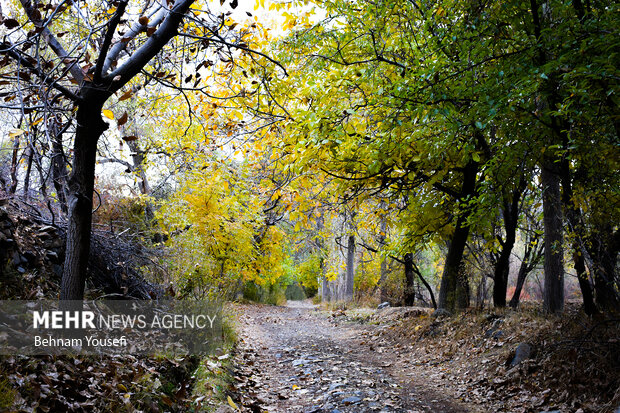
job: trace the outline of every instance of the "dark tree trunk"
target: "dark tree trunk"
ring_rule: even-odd
[[[405,281],[404,298],[404,302],[405,306],[413,306],[415,301],[415,277],[413,257],[413,253],[406,253],[403,258],[404,265]]]
[[[23,193],[25,198],[29,198],[30,184],[30,179],[34,154],[34,150],[32,145],[29,145],[27,155],[26,154],[27,164],[24,179]]]
[[[532,243],[529,239],[526,243],[525,252],[519,270],[515,290],[509,304],[510,307],[514,309],[519,305],[521,293],[528,274],[539,264],[541,256],[540,244],[538,242]]]
[[[527,261],[524,259],[521,264],[519,270],[515,290],[509,304],[510,308],[516,309],[520,301],[520,296],[526,279],[529,272],[527,267],[528,267]]]
[[[591,249],[590,256],[592,257],[594,269],[594,287],[596,295],[596,302],[601,309],[609,310],[620,311],[620,301],[618,295],[618,286],[616,280],[616,268],[617,258],[620,247],[620,232],[613,230],[610,223],[606,223],[596,229],[591,241]]]
[[[417,275],[427,290],[431,299],[432,305],[434,309],[437,309],[437,303],[435,297],[435,296],[431,287],[422,275],[419,269],[415,264],[416,263],[412,262],[414,271]]]
[[[16,193],[18,184],[17,172],[19,160],[19,136],[16,136],[13,143],[12,156],[10,172],[11,182],[8,193],[12,195]]]
[[[573,256],[574,266],[578,280],[583,299],[584,307],[584,312],[588,315],[592,315],[596,313],[597,309],[595,305],[592,289],[586,270],[584,257],[580,252],[578,242],[573,242]]]
[[[345,301],[350,301],[353,299],[354,281],[354,277],[355,242],[355,236],[353,235],[348,236],[347,253],[346,269],[344,291],[343,297]]]
[[[581,210],[575,206],[573,196],[571,171],[569,161],[566,156],[562,158],[561,165],[562,201],[564,208],[566,219],[573,234],[573,240],[572,244],[574,268],[575,268],[583,300],[585,313],[591,315],[597,312],[592,290],[586,270],[584,257],[580,250],[581,227]],[[556,133],[561,136],[564,149],[568,151],[569,142],[569,138],[566,131],[569,126],[564,124],[561,128],[556,127]]]
[[[458,299],[466,293],[466,285],[459,279],[462,259],[470,229],[466,222],[468,214],[467,212],[461,212],[458,216],[446,258],[440,288],[438,304],[438,308],[454,311],[458,306],[462,306],[466,301],[463,299]],[[472,161],[466,165],[464,169],[462,190],[461,191],[461,198],[467,198],[475,193],[476,177],[478,165]]]
[[[469,226],[465,226],[465,217],[459,216],[456,223],[456,226],[448,251],[441,280],[438,305],[439,308],[446,309],[453,312],[457,307],[457,286],[459,274],[461,270],[461,264],[462,258],[469,232]]]
[[[83,102],[79,107],[77,113],[77,123],[74,150],[73,170],[68,182],[69,195],[68,206],[68,220],[66,253],[60,295],[60,300],[83,300],[90,246],[95,166],[98,139],[107,128],[107,124],[101,118],[102,106],[108,96],[101,96],[85,87]]]
[[[62,142],[62,133],[56,120],[53,120],[52,125],[52,154],[51,159],[52,179],[53,183],[61,210],[64,214],[68,213],[66,194],[66,181],[68,175],[64,150]]]
[[[543,309],[549,313],[558,313],[563,311],[564,301],[563,238],[560,181],[553,158],[545,157],[541,170],[541,181],[543,188],[544,244],[545,248],[544,255],[544,286]]]
[[[506,297],[510,266],[510,258],[516,239],[516,233],[518,224],[521,201],[527,185],[526,173],[522,173],[519,179],[517,186],[511,191],[509,196],[504,195],[503,208],[503,218],[506,237],[502,243],[502,250],[496,264],[494,271],[494,288],[493,293],[494,305],[497,307],[506,307]]]
[[[518,200],[521,196],[517,194],[513,194],[514,199],[511,204],[506,203],[503,213],[504,215],[504,225],[506,233],[506,238],[502,245],[502,249],[494,270],[494,277],[493,298],[495,307],[506,307],[506,297],[510,265],[510,258],[515,242],[518,217]]]

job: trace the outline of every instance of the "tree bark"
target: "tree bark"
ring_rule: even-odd
[[[33,144],[29,144],[26,157],[26,169],[24,177],[23,194],[26,199],[30,198],[29,197],[30,187],[30,179],[34,154]]]
[[[429,293],[434,310],[435,309],[437,309],[437,303],[432,289],[430,285],[425,279],[417,267],[414,262],[414,270]]]
[[[459,280],[462,259],[470,229],[466,222],[469,212],[466,210],[458,215],[455,228],[445,261],[444,270],[442,275],[438,303],[438,308],[453,311],[462,306],[466,300],[460,299],[466,291],[465,286]],[[464,169],[462,189],[460,194],[460,198],[467,198],[475,193],[476,181],[476,177],[478,169],[478,164],[472,161],[466,165]]]
[[[404,298],[404,302],[405,306],[413,306],[415,301],[415,278],[413,257],[413,253],[406,253],[403,258],[404,264],[405,281]]]
[[[456,227],[450,244],[446,258],[442,276],[438,301],[438,308],[454,311],[457,307],[457,286],[459,274],[461,267],[462,258],[469,232],[469,226],[465,226],[465,217],[459,216],[456,223]]]
[[[19,160],[19,136],[15,136],[13,144],[11,165],[10,172],[11,183],[9,189],[9,194],[13,195],[17,192],[18,181],[17,172]]]
[[[69,191],[68,210],[69,215],[68,220],[66,252],[60,295],[60,300],[83,300],[90,247],[95,165],[98,139],[107,128],[107,124],[101,118],[102,107],[107,97],[84,85],[83,92],[83,103],[78,107],[77,116],[77,123],[74,147],[74,153],[73,170],[68,182]]]
[[[502,245],[502,249],[494,270],[494,277],[493,298],[495,307],[506,307],[506,297],[510,265],[510,257],[515,243],[518,215],[518,199],[513,199],[512,203],[506,203],[503,211],[504,219],[504,225],[506,233],[506,238]],[[513,194],[513,198],[520,198],[519,194]]]
[[[68,174],[66,166],[65,155],[62,142],[62,132],[60,129],[55,118],[52,122],[51,132],[52,136],[52,156],[51,154],[52,179],[53,183],[61,210],[64,214],[68,213],[67,199],[66,195],[67,179]]]
[[[529,272],[527,268],[527,261],[524,259],[521,264],[519,270],[515,290],[509,304],[510,308],[516,309],[520,301],[520,296],[526,279]]]
[[[617,311],[620,311],[620,300],[618,293],[619,286],[616,280],[616,272],[617,258],[620,248],[620,231],[614,231],[610,223],[607,222],[597,227],[591,240],[591,250],[590,254],[592,258],[594,266],[594,287],[596,295],[596,302],[601,309]]]
[[[346,269],[344,291],[343,297],[345,301],[350,301],[353,299],[354,281],[354,275],[355,271],[354,267],[355,263],[355,235],[349,235],[348,239],[347,252],[347,256]]]
[[[378,283],[380,290],[380,302],[382,303],[388,301],[388,298],[386,285],[388,272],[388,268],[387,257],[383,258],[380,264],[380,277]],[[384,215],[381,220],[380,227],[381,233],[379,237],[379,243],[382,247],[385,244],[387,228],[387,221]],[[385,208],[385,204],[383,202],[380,207]]]
[[[560,187],[560,179],[553,159],[545,157],[541,170],[541,181],[543,188],[544,244],[545,248],[544,255],[544,283],[543,310],[548,313],[558,313],[563,311],[564,303],[564,279],[563,252],[562,205]]]

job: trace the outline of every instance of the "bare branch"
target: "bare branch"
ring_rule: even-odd
[[[107,53],[111,45],[115,30],[119,23],[121,18],[125,11],[126,7],[128,3],[128,0],[123,0],[119,5],[113,17],[110,19],[107,30],[104,37],[104,41],[101,48],[97,61],[93,79],[95,84],[99,84],[101,79],[102,72]]]
[[[29,0],[20,0],[21,3],[29,19],[35,26],[41,30],[41,34],[46,42],[63,63],[67,65],[70,72],[79,85],[84,81],[84,74],[76,59],[72,59],[67,52],[47,27],[40,17],[40,13],[32,4]]]
[[[183,19],[185,14],[195,0],[177,0],[159,27],[146,41],[142,46],[131,55],[131,57],[118,68],[110,73],[107,78],[112,80],[109,92],[113,93],[117,91],[142,70],[143,67],[173,38],[178,34],[178,28]],[[110,51],[108,58],[109,58],[113,51]],[[114,80],[119,76],[119,80]],[[104,71],[106,66],[104,63]]]
[[[20,65],[24,67],[44,81],[47,85],[56,89],[66,97],[77,103],[80,99],[74,92],[58,84],[56,80],[50,78],[38,68],[32,64],[30,56],[24,55],[16,49],[15,45],[4,42],[0,44],[0,54],[6,54],[14,60]]]
[[[166,16],[168,9],[160,5],[149,16],[149,22],[146,26],[138,21],[134,23],[128,32],[124,35],[122,39],[113,45],[105,57],[101,73],[102,77],[109,71],[117,60],[122,52],[126,50],[128,43],[145,30],[156,27],[158,25],[163,21]]]

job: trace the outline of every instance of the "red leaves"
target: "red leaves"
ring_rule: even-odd
[[[128,118],[128,116],[127,112],[124,112],[122,116],[117,120],[117,123],[119,127],[123,125],[127,122]]]
[[[133,91],[130,90],[126,92],[117,100],[122,101],[129,99],[133,94]]]
[[[20,24],[16,19],[10,18],[5,20],[4,19],[3,24],[9,29],[13,29],[20,26]]]

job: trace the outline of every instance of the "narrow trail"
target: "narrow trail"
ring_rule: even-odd
[[[310,302],[292,301],[285,307],[246,305],[237,307],[240,342],[235,362],[236,395],[245,411],[260,412],[296,412],[311,413],[366,412],[399,413],[418,412],[451,413],[476,412],[452,399],[427,377],[418,377],[415,366],[409,366],[406,360],[399,359],[397,352],[385,347],[375,348],[365,340],[376,326],[341,322],[337,324],[323,313],[319,313]]]

